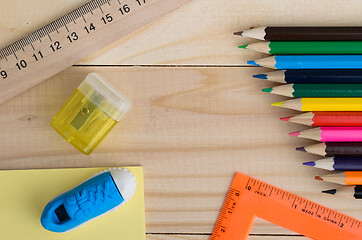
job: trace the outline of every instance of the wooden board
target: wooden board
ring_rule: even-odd
[[[271,107],[269,103],[284,98],[261,93],[260,89],[272,84],[252,79],[250,74],[261,72],[256,68],[165,68],[77,67],[64,72],[37,86],[0,106],[0,144],[1,148],[0,169],[56,168],[71,167],[129,165],[143,165],[145,174],[145,188],[147,233],[211,233],[213,227],[235,171],[240,171],[359,219],[362,217],[362,210],[358,201],[348,200],[348,208],[345,200],[323,195],[319,191],[334,186],[323,182],[313,180],[314,176],[326,172],[300,165],[304,161],[317,159],[310,155],[297,152],[293,148],[312,142],[288,136],[288,132],[304,128],[300,126],[279,121],[279,117],[289,115],[292,111]],[[135,106],[90,156],[84,156],[63,139],[50,127],[49,122],[85,76],[94,71],[100,73],[130,98]],[[285,234],[290,232],[259,219],[252,230],[253,234],[267,234],[272,233]]]
[[[356,0],[315,1],[309,0],[301,2],[277,0],[215,1],[193,0],[190,4],[80,63],[89,67],[74,67],[29,90],[0,106],[0,169],[13,169],[140,165],[145,168],[145,189],[147,238],[153,240],[208,239],[218,215],[234,173],[240,171],[361,220],[362,210],[358,201],[340,199],[320,194],[318,191],[334,187],[335,185],[313,180],[313,176],[327,172],[300,165],[304,161],[312,161],[319,157],[293,151],[295,147],[313,143],[312,141],[289,137],[288,132],[307,128],[299,125],[281,122],[277,119],[296,112],[270,107],[269,102],[285,99],[281,97],[262,94],[261,89],[275,84],[252,79],[251,75],[269,70],[259,68],[235,67],[244,65],[245,61],[263,56],[252,52],[237,50],[236,45],[252,42],[252,40],[233,36],[232,32],[253,26],[270,25],[359,25],[362,3]],[[135,106],[103,141],[93,154],[87,157],[80,153],[58,135],[50,126],[50,121],[85,76],[94,71],[101,73],[129,97]],[[0,0],[2,4],[0,11],[0,48],[82,4],[87,0],[62,1],[34,0],[28,3],[20,0],[8,1]],[[257,220],[250,239],[302,239],[293,233],[261,220]],[[94,67],[95,64],[112,66]]]

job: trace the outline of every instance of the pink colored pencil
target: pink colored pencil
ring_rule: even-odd
[[[362,127],[318,127],[320,128],[315,128],[303,131],[296,132],[290,133],[291,136],[295,136],[305,138],[311,139],[323,142],[362,142]]]

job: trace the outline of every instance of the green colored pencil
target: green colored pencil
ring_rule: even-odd
[[[270,41],[266,41],[262,42],[253,43],[248,45],[238,46],[241,48],[248,49],[264,53],[275,54],[331,54],[362,54],[362,41],[276,41],[268,42]]]
[[[266,88],[261,91],[265,92],[280,95],[291,97],[362,97],[362,84],[288,84],[270,88]]]

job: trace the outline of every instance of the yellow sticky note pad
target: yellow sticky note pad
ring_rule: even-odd
[[[142,167],[125,167],[135,175],[137,182],[137,189],[133,197],[123,206],[116,210],[91,221],[73,231],[66,233],[55,233],[45,230],[40,223],[40,218],[43,210],[48,202],[58,195],[72,188],[93,176],[93,174],[109,168],[56,169],[36,170],[22,170],[0,171],[0,233],[1,239],[12,240],[26,239],[49,240],[53,240],[60,239],[64,240],[97,239],[106,239],[145,240],[144,188],[143,181],[143,171]]]

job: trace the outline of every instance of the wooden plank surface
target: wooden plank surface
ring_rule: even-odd
[[[142,165],[145,170],[145,193],[147,238],[153,240],[208,239],[218,215],[234,173],[240,171],[361,220],[362,210],[358,201],[340,199],[320,194],[320,190],[332,188],[336,185],[312,180],[315,175],[326,174],[326,171],[301,166],[301,162],[319,159],[311,155],[295,152],[293,148],[314,142],[290,137],[288,132],[307,128],[297,125],[280,122],[278,117],[287,116],[296,112],[271,107],[268,103],[286,98],[261,93],[261,88],[274,86],[274,84],[252,79],[250,75],[266,71],[266,69],[242,67],[245,61],[263,56],[249,51],[239,51],[235,46],[253,41],[233,36],[232,32],[253,26],[272,25],[352,25],[360,23],[361,2],[357,0],[312,1],[258,0],[232,1],[215,0],[211,1],[195,0],[192,3],[79,63],[90,67],[74,67],[29,90],[0,106],[0,169],[58,168],[75,167]],[[103,75],[132,100],[134,107],[90,156],[84,156],[59,136],[50,126],[50,121],[86,75],[91,72],[97,72]],[[0,48],[31,32],[88,0],[60,1],[38,0],[27,1],[17,0],[10,1],[0,0]],[[253,236],[249,239],[304,239],[291,232],[258,219],[252,230]],[[198,65],[193,67],[179,66],[171,67],[167,65]],[[94,68],[95,64],[112,66]],[[126,65],[130,66],[117,67],[112,65]],[[141,68],[137,65],[151,65]]]
[[[143,165],[145,174],[145,185],[147,232],[154,233],[210,233],[218,215],[234,173],[240,171],[347,214],[360,219],[362,212],[358,201],[340,199],[319,193],[320,190],[330,188],[335,185],[313,180],[313,176],[326,172],[300,165],[304,161],[317,159],[311,155],[295,152],[294,147],[313,142],[288,136],[288,132],[303,128],[301,126],[280,122],[278,118],[294,112],[271,107],[269,103],[283,98],[260,93],[260,89],[272,84],[252,79],[250,74],[261,72],[256,68],[165,68],[77,67],[64,72],[37,86],[0,106],[0,144],[1,148],[0,169],[52,168],[127,165]],[[49,122],[85,76],[94,71],[100,73],[130,98],[135,106],[90,156],[82,155],[63,139],[50,127]],[[290,232],[259,219],[251,232],[258,234],[278,233],[283,234]]]

